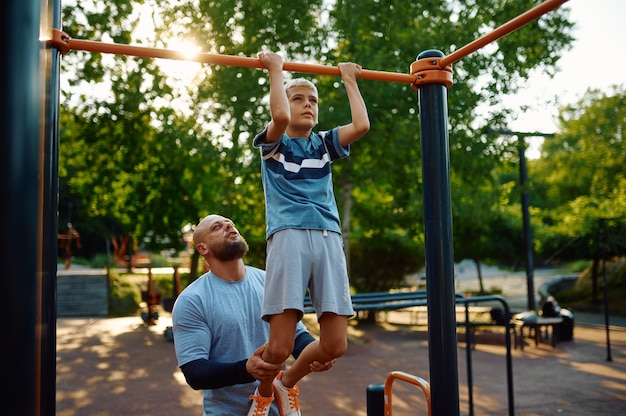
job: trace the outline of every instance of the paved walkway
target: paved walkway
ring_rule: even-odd
[[[144,325],[139,316],[115,318],[60,318],[57,327],[57,416],[115,416],[119,415],[148,416],[199,416],[201,412],[201,393],[187,386],[175,360],[173,344],[164,337],[165,328],[171,324],[171,318],[164,313],[153,327]],[[515,416],[589,415],[618,416],[626,415],[626,319],[610,316],[610,328],[604,327],[604,315],[575,313],[574,340],[558,343],[554,349],[549,343],[529,344],[522,350],[513,350],[513,383]],[[388,313],[387,322],[350,327],[350,345],[348,351],[329,372],[312,375],[300,382],[302,414],[306,416],[326,416],[341,415],[368,416],[366,406],[367,385],[383,383],[390,371],[403,371],[429,380],[428,334],[425,326],[410,326],[405,312]],[[508,415],[504,333],[479,334],[477,347],[471,351],[474,415]],[[426,415],[425,402],[421,393],[416,387],[396,381],[393,391],[393,416]],[[457,354],[461,415],[470,415],[468,402],[467,351],[464,343],[459,341]],[[524,306],[525,297],[511,290],[512,295],[507,298],[512,305]],[[510,286],[519,285],[519,277],[509,278]]]
[[[171,321],[163,315],[154,326],[145,326],[139,316],[116,318],[64,318],[58,320],[57,361],[57,416],[159,415],[199,416],[201,407],[201,395],[187,386],[176,364],[172,342],[165,340],[164,331]],[[608,349],[604,328],[576,324],[573,341],[563,342],[552,348],[549,343],[529,344],[523,351],[513,350],[513,377],[515,415],[522,416],[565,414],[575,416],[591,415],[622,416],[626,411],[626,329],[610,327],[610,345]],[[428,337],[424,327],[414,327],[401,323],[404,315],[389,314],[389,322],[351,328],[350,348],[330,372],[312,375],[300,383],[302,414],[320,416],[345,415],[367,416],[366,393],[367,385],[383,383],[389,371],[403,371],[429,380]],[[474,415],[508,415],[504,338],[502,334],[479,337],[479,344],[472,351]],[[395,416],[426,415],[424,399],[415,387],[396,381],[393,394]],[[461,415],[469,415],[465,343],[459,342],[458,355]],[[607,361],[609,350],[613,361]]]

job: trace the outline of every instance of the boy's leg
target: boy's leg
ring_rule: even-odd
[[[347,351],[347,330],[348,316],[331,313],[324,313],[319,320],[320,328],[320,347],[322,355],[331,357],[330,359],[340,358]],[[328,360],[318,360],[323,362],[330,361]]]
[[[296,325],[298,321],[300,312],[292,309],[288,309],[281,314],[272,315],[269,319],[270,329],[270,334],[268,343],[263,353],[262,359],[270,363],[284,363],[292,352],[294,347],[295,331]],[[271,396],[273,392],[271,380],[269,383],[261,383],[259,386],[259,393],[263,396]]]
[[[314,361],[327,362],[337,358],[344,354],[347,349],[347,325],[348,317],[331,313],[324,313],[319,321],[320,327],[320,339],[309,344],[302,352],[298,358],[282,375],[281,380],[284,386],[288,387],[292,387],[301,379],[311,372],[310,363]]]

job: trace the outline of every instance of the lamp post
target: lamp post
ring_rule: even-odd
[[[603,290],[604,308],[605,328],[606,338],[607,356],[606,360],[610,362],[612,361],[611,346],[610,342],[609,327],[608,295],[607,283],[606,264],[606,252],[604,248],[605,240],[605,223],[609,218],[599,218],[600,230],[600,236],[599,241],[602,261],[603,277]]]
[[[608,286],[606,268],[606,258],[609,254],[606,249],[607,245],[611,245],[607,237],[607,227],[606,225],[608,221],[617,221],[625,219],[626,217],[599,217],[599,237],[600,253],[602,261],[603,285],[604,315],[606,337],[607,355],[606,360],[610,362],[612,359],[610,337],[609,332],[610,334],[608,291]]]
[[[533,258],[532,235],[530,223],[528,195],[527,179],[528,179],[525,154],[526,146],[525,137],[538,137],[551,138],[555,135],[551,133],[529,132],[517,132],[506,130],[488,130],[487,133],[494,132],[501,135],[516,136],[518,140],[519,170],[520,178],[520,185],[522,188],[522,195],[521,199],[522,205],[523,227],[523,231],[525,251],[525,259],[527,282],[527,310],[536,310],[536,304],[534,294],[534,281]]]

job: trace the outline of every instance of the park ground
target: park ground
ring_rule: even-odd
[[[164,312],[154,325],[145,325],[139,316],[108,318],[60,318],[57,325],[57,416],[159,415],[198,416],[201,412],[201,393],[188,387],[176,363],[173,343],[163,336],[172,319]],[[621,416],[626,412],[626,325],[623,318],[611,317],[611,325],[606,327],[601,314],[575,314],[574,340],[559,342],[554,348],[547,341],[536,345],[530,340],[523,350],[512,349],[514,413],[519,416],[537,416],[562,414],[575,416],[592,415]],[[329,372],[309,376],[300,383],[301,394],[300,401],[303,415],[327,416],[340,415],[367,416],[366,392],[369,385],[383,383],[390,372],[398,370],[430,380],[427,325],[411,325],[404,312],[391,312],[377,323],[350,325],[350,345],[348,351]],[[507,388],[504,333],[480,333],[475,348],[471,350],[473,415],[508,415]],[[424,397],[416,387],[396,381],[393,390],[393,416],[426,415]],[[459,401],[462,416],[469,414],[468,362],[466,344],[460,339],[457,350]],[[504,282],[504,293],[513,305],[524,306],[524,277],[510,275],[487,277],[490,286]],[[540,285],[544,277],[538,271],[535,284]],[[307,323],[315,332],[315,323],[307,319]]]

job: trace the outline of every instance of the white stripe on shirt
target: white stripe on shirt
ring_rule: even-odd
[[[297,173],[303,168],[321,168],[327,164],[330,160],[328,153],[323,154],[321,159],[305,159],[299,164],[292,162],[287,162],[283,154],[279,153],[280,154],[274,154],[272,158],[283,165],[284,169],[289,172]]]

